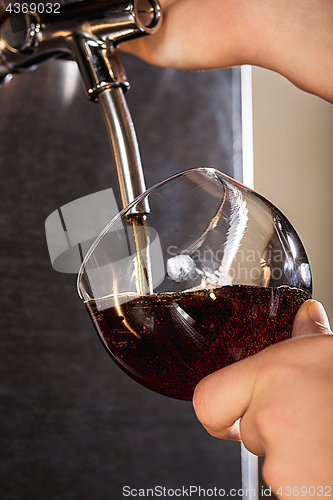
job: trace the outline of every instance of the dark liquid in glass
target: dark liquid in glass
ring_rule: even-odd
[[[234,362],[249,356],[272,344],[290,337],[295,314],[302,303],[310,297],[301,290],[285,286],[277,288],[262,288],[253,286],[233,285],[216,289],[195,291],[172,294],[147,295],[136,298],[124,295],[120,296],[116,305],[114,297],[99,299],[99,309],[93,300],[86,303],[98,334],[108,352],[117,364],[131,377],[146,387],[161,394],[178,399],[191,400],[196,385],[203,377]]]

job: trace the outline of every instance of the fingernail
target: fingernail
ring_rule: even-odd
[[[313,300],[311,300],[309,305],[308,312],[312,320],[328,329],[330,329],[330,324],[325,310],[323,306],[320,302]]]

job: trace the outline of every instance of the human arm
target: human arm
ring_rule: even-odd
[[[156,65],[187,70],[213,69],[248,64],[264,67],[279,72],[300,88],[333,102],[333,0],[236,0],[160,0],[164,15],[164,19],[160,30],[154,35],[123,44],[122,49],[138,56],[148,62]]]
[[[333,431],[332,427],[333,409],[333,336],[329,335],[328,324],[323,312],[317,302],[309,301],[302,306],[295,319],[293,332],[294,338],[281,342],[262,351],[256,355],[229,366],[203,379],[198,385],[195,391],[193,402],[197,416],[209,433],[218,438],[241,440],[248,449],[256,454],[265,456],[263,475],[266,482],[276,494],[281,486],[283,492],[287,486],[307,488],[308,495],[302,495],[302,498],[312,498],[310,487],[329,487],[333,496]]]

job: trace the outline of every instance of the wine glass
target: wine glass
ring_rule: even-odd
[[[83,262],[78,277],[78,291],[85,304],[101,340],[113,360],[137,382],[161,394],[179,399],[190,400],[196,385],[200,379],[212,372],[253,354],[271,344],[290,337],[295,314],[302,303],[311,297],[312,289],[310,267],[302,244],[292,225],[280,211],[263,197],[213,168],[201,167],[177,174],[153,186],[124,209],[109,223],[90,248]]]

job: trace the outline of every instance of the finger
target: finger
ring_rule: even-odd
[[[328,318],[325,310],[321,303],[314,300],[307,300],[300,308],[296,315],[293,326],[292,337],[300,337],[313,335],[332,334]]]
[[[208,432],[213,436],[224,439],[237,440],[241,440],[239,421],[249,407],[255,385],[256,375],[256,362],[251,358],[247,358],[205,377],[196,387],[193,399],[193,404],[197,417]]]

